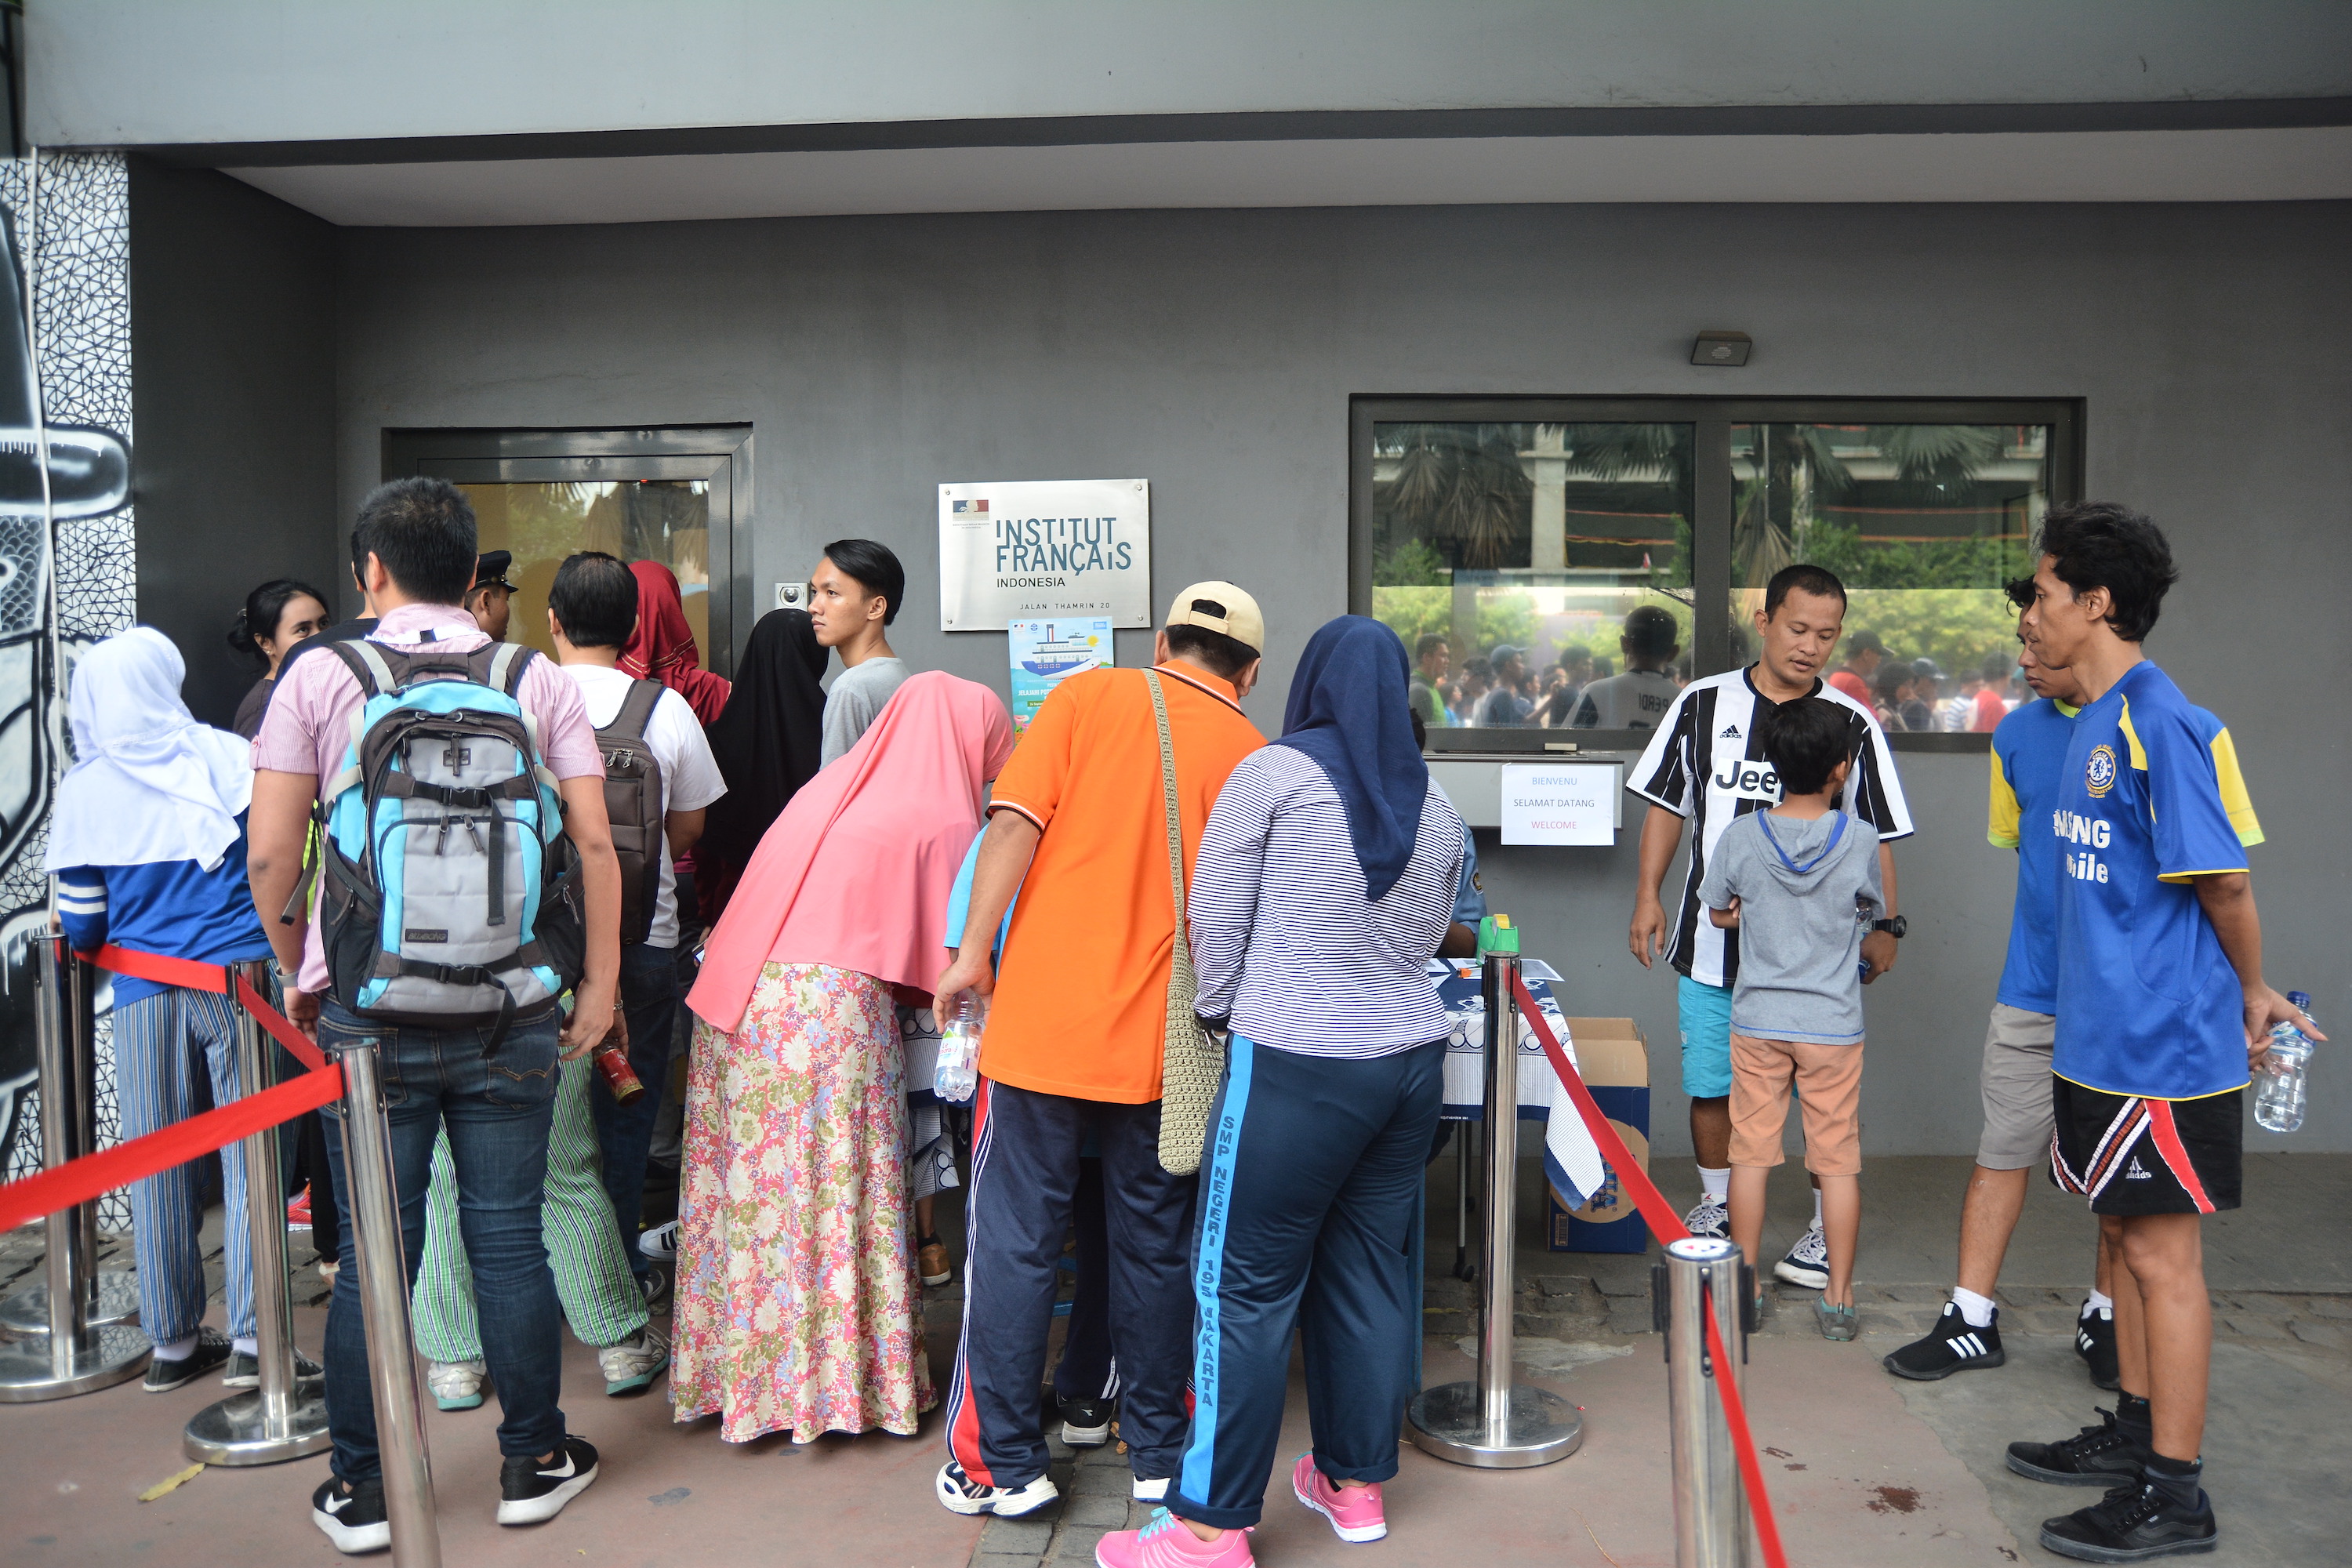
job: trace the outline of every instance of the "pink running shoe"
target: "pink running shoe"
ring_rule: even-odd
[[[1246,1530],[1233,1530],[1215,1543],[1203,1542],[1165,1509],[1159,1509],[1140,1530],[1111,1532],[1098,1539],[1095,1554],[1098,1568],[1255,1568]]]
[[[1366,1542],[1384,1538],[1386,1531],[1381,1489],[1378,1482],[1360,1488],[1340,1488],[1328,1479],[1316,1467],[1311,1453],[1301,1457],[1293,1469],[1294,1493],[1302,1504],[1324,1515],[1342,1542]]]

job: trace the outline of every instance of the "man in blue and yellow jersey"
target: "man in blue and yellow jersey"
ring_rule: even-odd
[[[2009,948],[1987,1034],[1979,1079],[1985,1124],[1962,1211],[1956,1289],[1938,1322],[1927,1334],[1883,1359],[1888,1372],[1916,1381],[1937,1381],[1956,1372],[2000,1366],[2005,1360],[1994,1293],[2005,1252],[2027,1198],[2030,1170],[2049,1155],[2054,1125],[2051,1072],[2056,1026],[2058,881],[2063,873],[2061,843],[2054,834],[2034,830],[2053,808],[2082,695],[2072,671],[2045,667],[2030,646],[2020,648],[2019,668],[2034,698],[1999,722],[1990,749],[1988,837],[1992,846],[2017,852],[2018,872]],[[2092,1290],[2079,1310],[2074,1342],[2097,1387],[2114,1390],[2119,1384],[2114,1324],[2115,1251],[2102,1237]],[[2236,837],[2247,847],[2263,840],[2228,731],[2213,714],[2194,709]],[[2007,585],[2021,612],[2033,605],[2034,584],[2027,577]]]
[[[2130,1277],[2116,1289],[2115,1323],[2122,1398],[2105,1424],[2063,1442],[2011,1444],[2010,1468],[2040,1480],[2115,1488],[2100,1504],[2044,1522],[2040,1543],[2061,1555],[2115,1563],[2211,1549],[2219,1533],[2200,1481],[2211,1313],[2201,1261],[2201,1215],[2240,1206],[2243,1089],[2273,1022],[2301,1016],[2263,977],[2260,931],[2245,853],[2217,763],[2228,742],[2140,648],[2177,574],[2165,536],[2145,517],[2107,502],[2058,508],[2045,519],[2022,636],[2042,664],[2070,672],[2084,705],[2072,722],[2053,796],[2040,821],[2021,821],[2021,832],[2050,835],[2058,852],[2053,1175],[2064,1189],[2085,1195]]]

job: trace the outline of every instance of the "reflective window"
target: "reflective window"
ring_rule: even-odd
[[[669,567],[678,579],[685,613],[706,667],[710,663],[709,487],[706,481],[650,479],[611,482],[459,482],[478,515],[479,549],[510,551],[509,581],[515,584],[508,638],[553,655],[547,622],[547,592],[563,558],[578,551],[603,551],[628,562],[651,559]]]
[[[1674,423],[1378,423],[1371,427],[1371,615],[1398,631],[1417,661],[1412,700],[1430,728],[1553,729],[1649,727],[1688,674],[1693,609],[1692,426]]]
[[[1362,397],[1350,404],[1350,606],[1396,628],[1421,662],[1413,694],[1436,751],[1508,753],[1636,748],[1691,679],[1737,670],[1757,656],[1754,617],[1773,573],[1796,563],[1832,571],[1850,592],[1832,678],[1881,715],[1899,748],[1970,750],[2023,693],[2013,664],[2015,616],[2003,584],[2030,572],[2032,540],[2050,507],[2080,499],[2081,407],[2069,400],[1927,400],[1737,397]]]
[[[1754,617],[1771,574],[1792,563],[1816,563],[1836,574],[1850,591],[1837,683],[1872,703],[1890,733],[1989,731],[2023,691],[2014,664],[2016,615],[2001,585],[2031,572],[2030,542],[2050,503],[2051,427],[2042,425],[1751,423],[1730,427],[1734,504],[1730,633],[1735,664],[1755,658]]]

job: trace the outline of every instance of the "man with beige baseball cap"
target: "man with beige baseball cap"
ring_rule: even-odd
[[[1136,1499],[1160,1501],[1181,1458],[1192,1311],[1187,1272],[1196,1182],[1159,1164],[1162,1034],[1174,933],[1158,726],[1144,671],[1109,668],[1068,677],[1049,695],[995,783],[964,929],[948,933],[958,952],[936,985],[941,1000],[968,989],[991,997],[975,1102],[965,1313],[946,1421],[950,1457],[934,1486],[941,1505],[961,1513],[1030,1514],[1053,1502],[1041,1391],[1061,1243],[1071,1222],[1081,1153],[1090,1133],[1098,1144],[1108,1239],[1108,1279],[1119,1435],[1128,1446]],[[1234,584],[1212,580],[1176,594],[1156,643],[1156,669],[1168,711],[1186,876],[1216,796],[1237,763],[1265,742],[1239,707],[1258,676],[1265,630],[1257,601]],[[1064,1405],[1065,1436],[1107,1442],[1108,1411],[1073,1412]],[[995,967],[991,946],[1016,891],[1019,901]]]

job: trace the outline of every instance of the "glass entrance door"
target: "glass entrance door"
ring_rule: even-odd
[[[739,625],[748,634],[750,616],[733,573],[736,531],[748,517],[750,431],[746,426],[659,431],[392,431],[385,441],[387,478],[425,473],[451,479],[467,495],[477,513],[480,550],[510,552],[509,580],[516,584],[508,637],[552,655],[546,616],[548,588],[562,560],[579,550],[600,550],[629,562],[654,560],[673,571],[705,668],[731,676]]]

